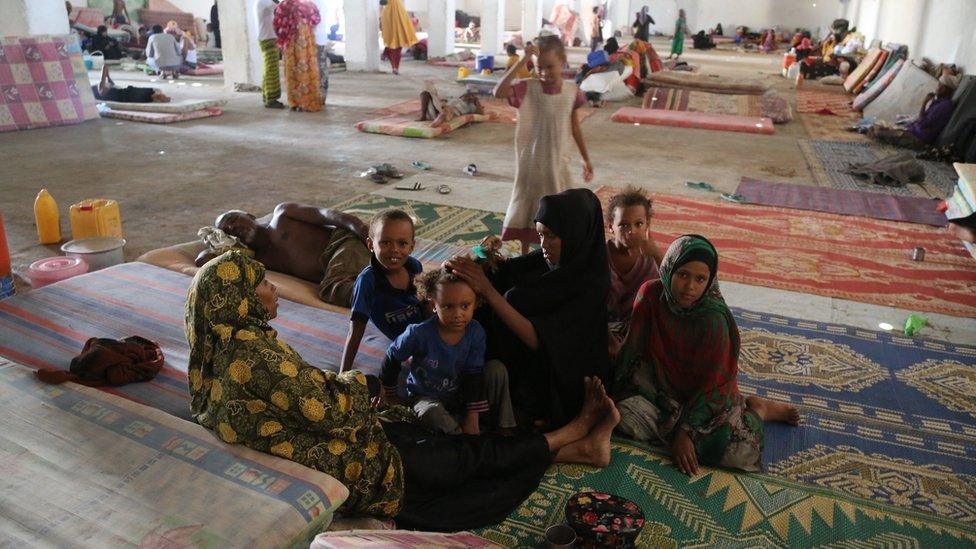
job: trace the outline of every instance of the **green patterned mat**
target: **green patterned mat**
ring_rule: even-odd
[[[403,210],[414,218],[416,226],[416,237],[467,248],[480,243],[484,237],[491,235],[500,235],[505,214],[481,210],[387,197],[376,194],[367,194],[355,197],[331,207],[357,216],[367,222],[377,212],[386,208],[397,208]],[[517,242],[506,242],[505,251],[517,255],[520,250]]]
[[[756,547],[926,547],[972,547],[976,542],[976,526],[914,512],[767,475],[738,473],[706,468],[697,478],[690,479],[678,471],[666,457],[654,453],[634,442],[615,438],[611,465],[601,470],[580,465],[559,465],[551,467],[537,490],[501,524],[475,532],[507,547],[538,547],[543,545],[545,528],[563,521],[565,504],[574,493],[587,490],[600,490],[623,496],[636,502],[644,512],[647,522],[637,547],[706,547],[711,548]]]

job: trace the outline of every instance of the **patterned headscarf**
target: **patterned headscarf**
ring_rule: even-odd
[[[298,35],[299,27],[303,24],[308,25],[310,29],[314,29],[320,22],[321,18],[318,8],[312,3],[306,0],[282,0],[274,10],[274,29],[277,37],[276,45],[283,50]]]
[[[663,295],[671,311],[680,316],[690,315],[701,311],[705,312],[717,309],[727,309],[718,287],[717,279],[718,263],[718,254],[711,242],[699,235],[690,234],[681,236],[672,242],[664,256],[659,270],[663,287]],[[700,261],[709,266],[710,274],[706,289],[697,302],[687,309],[680,309],[672,293],[671,284],[674,273],[682,266],[692,261]]]

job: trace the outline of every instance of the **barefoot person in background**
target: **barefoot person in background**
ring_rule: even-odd
[[[622,416],[618,431],[637,440],[668,445],[677,468],[689,475],[697,474],[700,465],[712,465],[748,471],[760,471],[764,421],[777,421],[797,425],[801,417],[795,407],[754,396],[744,397],[738,389],[737,380],[740,339],[736,323],[717,286],[718,255],[711,243],[699,235],[684,235],[673,242],[666,253],[660,268],[660,279],[645,283],[637,295],[629,334],[620,352],[613,392]]]

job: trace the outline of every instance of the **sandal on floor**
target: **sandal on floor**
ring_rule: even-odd
[[[436,188],[437,192],[444,195],[449,194],[453,191],[452,190],[451,187],[445,184],[441,184],[443,185],[440,185]]]
[[[713,186],[705,182],[696,182],[686,181],[685,184],[690,188],[694,188],[711,192],[715,191]]]
[[[418,160],[416,161],[411,162],[411,166],[417,169],[422,170],[427,170],[431,169],[432,166],[428,163],[421,161]]]
[[[721,198],[727,201],[740,204],[744,204],[748,202],[740,195],[731,193],[721,193]]]
[[[413,191],[421,191],[427,189],[420,182],[416,182],[411,185],[398,185],[393,188],[398,190]]]
[[[383,176],[391,178],[399,179],[405,176],[400,172],[391,164],[387,163],[382,163],[384,164],[379,164],[372,167],[377,173]]]
[[[377,172],[376,168],[370,168],[360,174],[360,177],[369,179],[374,182],[380,184],[384,184],[388,182],[387,178],[383,175]]]
[[[476,165],[472,163],[473,164],[469,164],[463,169],[464,173],[465,173],[471,176],[476,176],[478,172],[477,166]]]

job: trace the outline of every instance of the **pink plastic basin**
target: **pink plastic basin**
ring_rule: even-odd
[[[83,259],[76,257],[53,257],[36,261],[29,266],[28,274],[33,288],[38,288],[88,272],[88,266]]]

